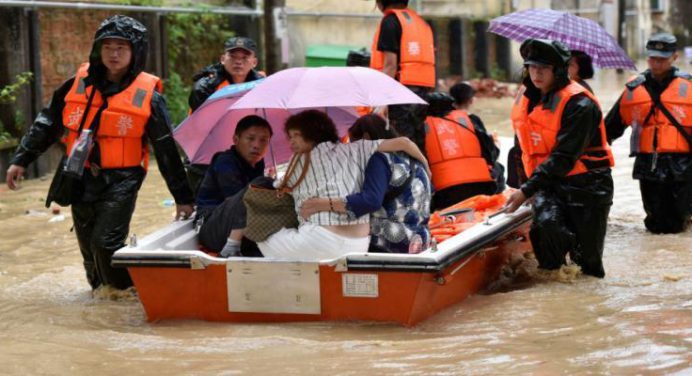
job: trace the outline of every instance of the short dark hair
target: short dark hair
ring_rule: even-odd
[[[376,0],[377,3],[381,3],[385,9],[390,6],[393,5],[403,5],[408,6],[409,0]]]
[[[296,130],[300,131],[303,138],[307,141],[312,142],[316,145],[323,142],[338,142],[339,140],[335,124],[329,116],[322,112],[317,110],[307,110],[291,116],[286,120],[285,127],[285,131],[288,135],[289,130]]]
[[[259,116],[255,115],[249,115],[242,118],[238,123],[235,129],[234,135],[239,136],[248,129],[252,127],[259,127],[266,128],[269,132],[272,137],[273,133],[271,126],[267,120]]]
[[[472,86],[465,82],[461,82],[454,85],[450,88],[450,94],[454,99],[455,103],[458,105],[463,105],[469,102],[474,96],[476,91]]]
[[[381,116],[374,114],[369,114],[359,117],[348,130],[350,139],[354,141],[363,139],[365,133],[369,133],[371,140],[388,139],[396,138],[398,136],[391,126],[387,130],[387,123]]]
[[[584,52],[576,50],[572,50],[571,53],[572,59],[574,59],[579,67],[578,74],[581,79],[591,79],[594,75],[594,70],[593,66],[592,59],[589,55]]]

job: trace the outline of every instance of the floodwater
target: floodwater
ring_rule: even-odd
[[[651,235],[644,231],[638,187],[630,178],[631,160],[627,158],[627,138],[616,141],[615,202],[611,212],[604,259],[607,276],[601,280],[579,275],[570,267],[553,277],[530,271],[529,281],[504,281],[502,291],[474,296],[437,314],[414,328],[372,323],[230,324],[189,321],[146,323],[144,311],[135,297],[111,301],[105,293],[94,299],[85,280],[68,209],[56,215],[42,207],[49,180],[25,181],[19,193],[0,188],[0,361],[2,374],[121,374],[211,374],[234,375],[275,374],[289,375],[320,374],[358,375],[367,374],[447,375],[467,374],[480,375],[517,374],[551,375],[562,374],[648,374],[692,375],[692,229],[680,235]],[[131,230],[140,237],[171,221],[173,209],[165,205],[170,196],[154,167],[141,191]],[[509,136],[508,100],[479,100],[474,107],[490,129]],[[593,85],[606,109],[613,103],[624,78],[608,71]]]

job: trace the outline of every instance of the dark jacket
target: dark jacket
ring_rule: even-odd
[[[538,190],[551,189],[563,183],[582,185],[587,186],[592,179],[603,174],[610,174],[610,168],[592,170],[582,174],[571,176],[567,176],[586,147],[601,145],[599,127],[602,116],[599,106],[585,95],[577,95],[569,100],[565,107],[561,121],[561,127],[556,137],[556,144],[547,159],[536,168],[531,176],[519,187],[527,197],[532,197]],[[526,96],[530,99],[529,112],[536,106],[548,106],[556,92],[555,90],[543,96],[538,93],[530,93],[528,89]],[[515,137],[515,147],[520,149],[519,145]]]
[[[663,182],[668,181],[683,181],[692,180],[692,155],[688,154],[671,153],[661,154],[657,156],[656,166],[652,170],[653,158],[653,154],[647,153],[638,153],[634,155],[635,159],[633,170],[633,179],[657,181]],[[622,94],[605,118],[605,122],[608,141],[610,144],[616,139],[622,136],[625,130],[630,125],[624,123],[620,115],[620,106]],[[653,95],[660,96],[670,84],[675,77],[685,77],[692,80],[690,76],[673,67],[668,76],[660,83],[654,79],[649,70],[644,71],[638,78]]]
[[[227,72],[222,63],[215,63],[204,68],[193,77],[194,84],[188,100],[188,104],[193,112],[210,96],[217,90],[218,85],[222,83],[225,80],[231,83],[233,82],[232,78]],[[257,80],[263,77],[260,73],[255,70],[251,70],[248,74],[244,82],[248,82]]]
[[[234,145],[231,149],[214,154],[209,167],[199,188],[196,200],[198,214],[204,216],[220,204],[227,198],[232,196],[247,186],[255,178],[263,175],[265,166],[263,160],[257,163],[254,167],[249,165],[236,150]]]
[[[126,17],[122,20],[117,16],[109,19],[109,23],[103,23],[97,32],[90,56],[89,76],[85,80],[86,85],[94,85],[106,99],[128,87],[143,69],[145,63],[147,47],[146,30],[138,30],[138,25],[128,25]],[[155,91],[151,103],[151,116],[146,126],[144,142],[149,142],[153,147],[159,168],[171,193],[178,204],[193,204],[193,198],[187,182],[185,172],[174,140],[164,97]],[[65,131],[62,121],[62,112],[65,105],[64,100],[74,81],[73,76],[60,86],[54,93],[48,106],[41,111],[30,128],[22,139],[10,163],[25,167],[34,161],[52,145],[58,141]],[[139,188],[145,175],[141,167],[132,168],[100,170],[99,174],[95,177],[86,172],[83,182],[85,192],[82,201],[97,201],[100,193],[108,189],[122,190],[130,192]],[[105,68],[101,62],[100,51],[102,39],[112,36],[121,37],[125,34],[132,44],[133,61],[129,71],[119,84],[107,81]],[[91,161],[99,165],[98,146],[97,143],[90,157]]]

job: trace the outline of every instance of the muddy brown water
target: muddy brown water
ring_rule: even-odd
[[[71,226],[69,208],[55,216],[42,206],[49,180],[26,181],[17,193],[0,187],[0,361],[2,374],[119,374],[210,374],[233,375],[277,374],[286,375],[323,374],[356,375],[371,374],[441,375],[556,374],[653,374],[692,375],[692,229],[680,235],[653,235],[645,233],[637,183],[631,180],[631,160],[627,158],[627,138],[616,141],[615,202],[611,212],[604,259],[607,276],[602,280],[576,275],[573,267],[554,275],[538,274],[529,259],[519,263],[521,281],[507,277],[496,292],[476,295],[439,313],[412,329],[377,323],[230,324],[185,321],[147,323],[140,303],[135,298],[108,299],[108,295],[93,298],[83,274],[80,255]],[[132,232],[141,237],[172,220],[173,209],[164,205],[170,195],[154,167],[142,188],[132,224]],[[474,107],[489,128],[504,136],[511,135],[507,118],[511,99],[482,99]],[[607,109],[613,103],[624,78],[607,71],[593,86]]]

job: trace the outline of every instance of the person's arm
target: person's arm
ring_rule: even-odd
[[[42,109],[27,132],[22,138],[12,158],[9,162],[9,167],[6,176],[6,181],[9,188],[13,190],[17,188],[16,182],[23,177],[26,167],[33,162],[52,145],[58,141],[63,133],[62,113],[65,105],[64,99],[74,82],[74,78],[70,78],[61,85],[54,93],[47,107]]]
[[[398,68],[398,61],[397,56],[395,53],[383,51],[384,59],[384,63],[382,71],[385,74],[395,79],[396,79],[396,75]]]
[[[607,115],[605,119],[605,123],[607,138],[608,143],[611,144],[616,139],[622,136],[625,130],[628,125],[623,123],[622,119],[620,115],[620,103],[622,96],[622,94],[615,103]]]
[[[404,152],[406,153],[423,164],[429,176],[431,175],[427,160],[426,158],[416,144],[407,137],[399,137],[392,139],[386,139],[381,142],[377,149],[378,152]]]
[[[398,70],[398,57],[400,50],[402,31],[401,26],[397,18],[393,13],[389,15],[385,16],[381,23],[379,37],[377,43],[377,49],[384,54],[383,72],[393,78],[396,78],[396,74]]]
[[[158,92],[154,92],[151,104],[152,110],[151,115],[146,127],[146,135],[153,148],[159,169],[177,205],[177,215],[184,218],[188,216],[192,213],[193,194],[189,186],[184,168],[172,133],[171,124],[164,98]]]
[[[364,173],[364,180],[362,189],[360,192],[349,195],[345,199],[314,198],[306,200],[301,207],[301,217],[306,218],[316,213],[326,211],[332,211],[340,213],[348,213],[351,217],[356,218],[373,212],[381,208],[383,203],[391,175],[391,171],[387,163],[385,156],[380,153],[375,153],[369,160]]]
[[[208,76],[205,76],[194,82],[188,101],[189,106],[192,112],[193,112],[203,104],[206,99],[210,96],[216,91],[216,87],[221,81],[217,78],[218,74],[215,73]]]
[[[597,104],[587,97],[580,95],[569,100],[565,107],[561,121],[561,127],[556,137],[556,144],[546,160],[537,167],[525,183],[520,188],[524,195],[528,198],[534,195],[537,191],[550,185],[556,180],[567,175],[583,152],[589,145],[598,132],[602,114]]]

